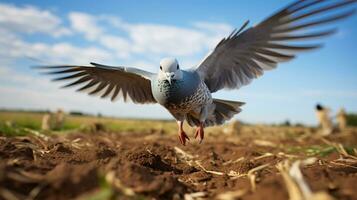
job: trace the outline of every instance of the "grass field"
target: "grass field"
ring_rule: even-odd
[[[66,115],[63,126],[59,131],[64,131],[80,129],[85,129],[96,123],[102,124],[106,129],[108,131],[118,132],[133,131],[148,131],[152,130],[159,131],[161,130],[169,132],[177,129],[177,125],[174,121],[164,120],[149,120],[127,119],[121,119],[105,117],[85,116]],[[2,111],[0,114],[0,127],[4,128],[6,122],[11,124],[15,127],[29,128],[35,130],[40,130],[41,128],[42,119],[45,113],[25,112],[12,112]]]
[[[103,126],[106,131],[113,132],[152,132],[173,133],[177,133],[177,123],[173,120],[158,120],[136,119],[123,119],[107,117],[88,116],[70,115],[66,115],[63,126],[58,130],[54,130],[55,133],[64,133],[69,132],[74,130],[89,131],[91,130],[94,124],[99,124]],[[0,130],[3,134],[12,135],[22,135],[26,134],[21,131],[22,128],[26,128],[38,131],[40,131],[41,127],[42,119],[45,113],[31,112],[22,112],[0,111]],[[223,127],[211,127],[206,130],[209,132],[213,132]],[[194,130],[186,124],[184,129],[189,132],[193,132]]]

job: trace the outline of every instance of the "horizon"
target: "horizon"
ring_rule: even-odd
[[[107,99],[102,99],[75,92],[74,88],[66,89],[58,89],[63,83],[50,82],[51,77],[41,75],[29,66],[61,64],[83,64],[87,65],[91,62],[122,66],[131,66],[154,72],[158,71],[158,64],[161,58],[168,56],[177,58],[183,68],[195,66],[222,38],[228,36],[234,28],[239,28],[246,20],[250,20],[250,26],[256,24],[293,1],[271,0],[263,6],[259,1],[227,1],[223,4],[218,1],[205,2],[199,1],[164,2],[154,1],[138,3],[118,1],[106,1],[106,5],[83,1],[69,2],[16,1],[0,1],[0,84],[0,108],[11,109],[30,109],[55,110],[60,108],[66,111],[73,110],[122,118],[163,119],[173,119],[167,111],[158,105],[141,105],[130,103],[125,103],[121,100],[112,103]],[[221,98],[246,102],[241,113],[233,118],[248,123],[262,123],[266,124],[279,123],[289,120],[292,124],[301,123],[309,125],[316,124],[315,113],[315,105],[319,103],[331,109],[334,116],[342,106],[349,113],[357,113],[357,61],[354,57],[357,50],[357,15],[348,18],[335,24],[339,31],[335,35],[321,39],[324,47],[317,50],[300,54],[290,62],[278,64],[277,69],[267,72],[261,77],[238,90],[220,91],[212,95],[216,98]]]

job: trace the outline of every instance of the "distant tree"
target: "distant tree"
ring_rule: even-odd
[[[286,120],[285,123],[284,121],[282,125],[285,126],[291,126],[291,124],[289,120]]]
[[[357,126],[357,114],[353,113],[348,113],[347,116],[347,126]]]
[[[69,114],[72,115],[78,116],[82,116],[85,114],[83,112],[77,111],[70,111]]]
[[[297,123],[293,126],[298,127],[305,127],[305,125],[301,123]]]

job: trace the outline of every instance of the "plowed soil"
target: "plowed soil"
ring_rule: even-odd
[[[254,135],[247,136],[243,135],[208,135],[201,145],[193,139],[185,146],[179,144],[177,136],[157,133],[109,133],[105,132],[89,133],[74,133],[63,135],[33,135],[22,137],[0,137],[0,199],[60,199],[85,198],[100,192],[103,188],[103,182],[112,190],[111,199],[210,199],[223,198],[223,194],[234,194],[239,199],[265,199],[285,200],[289,198],[286,186],[281,175],[275,165],[284,160],[304,159],[312,156],[317,158],[316,162],[302,168],[303,177],[314,192],[324,191],[338,199],[357,199],[356,185],[357,181],[357,162],[345,163],[340,164],[341,154],[332,148],[330,152],[308,150],[311,146],[316,147],[327,148],[328,141],[338,142],[350,147],[356,147],[357,133],[353,131],[347,134],[329,136],[323,139],[313,135],[307,135],[303,133],[299,136],[281,138],[276,136],[258,138]]]

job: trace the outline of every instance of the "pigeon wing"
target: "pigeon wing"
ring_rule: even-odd
[[[142,70],[136,68],[108,66],[95,63],[91,63],[93,66],[76,66],[72,65],[54,66],[45,66],[35,67],[44,70],[46,74],[60,76],[52,80],[54,81],[64,81],[75,80],[62,87],[68,87],[80,85],[82,86],[76,90],[79,91],[85,91],[91,95],[98,95],[102,98],[110,97],[113,102],[118,97],[122,97],[127,102],[128,97],[135,103],[157,103],[152,94],[151,85],[151,80],[155,74]]]
[[[236,89],[248,84],[254,79],[262,75],[265,70],[270,70],[276,68],[277,64],[281,62],[288,61],[294,58],[296,53],[317,48],[321,46],[320,44],[306,44],[306,42],[300,44],[296,41],[319,38],[334,33],[336,29],[312,30],[308,28],[318,28],[322,25],[345,18],[353,14],[355,10],[350,8],[341,9],[357,1],[355,0],[343,0],[335,1],[313,0],[299,0],[278,12],[257,25],[244,30],[248,23],[248,21],[238,30],[233,31],[229,36],[221,40],[214,49],[198,66],[196,70],[209,88],[211,92],[215,92],[221,89]]]

